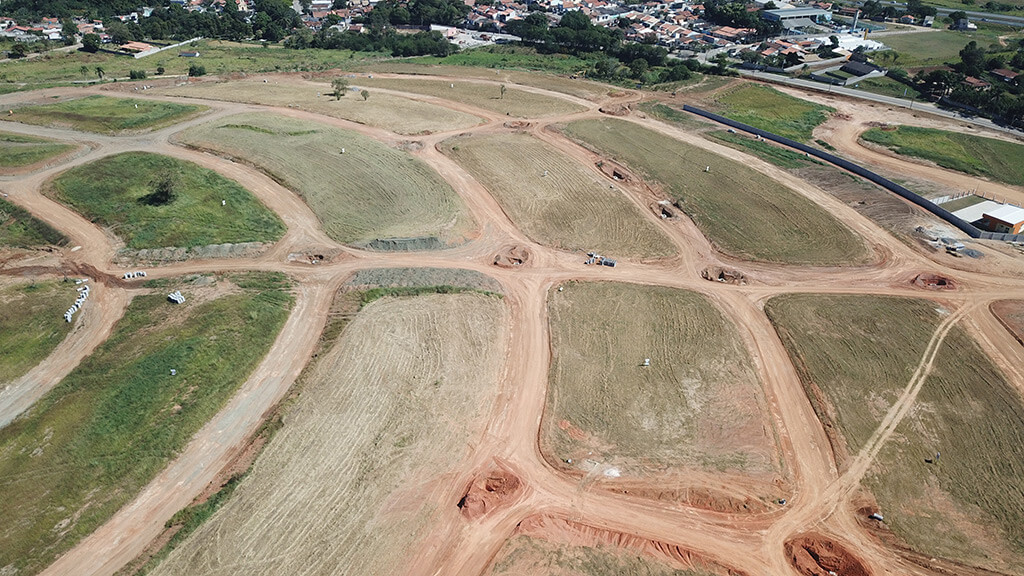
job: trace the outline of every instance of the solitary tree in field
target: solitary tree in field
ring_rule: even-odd
[[[87,76],[89,72],[89,68],[87,66],[83,65],[80,68],[80,72],[83,77]]]
[[[337,78],[332,81],[331,85],[333,90],[333,94],[336,100],[340,100],[340,98],[344,96],[348,88],[348,80],[344,78]]]
[[[365,89],[363,89],[360,93],[360,94],[364,101],[368,100],[368,99],[370,95],[369,91]]]
[[[97,66],[95,69],[97,75],[100,80],[102,80],[104,76],[104,70],[101,66]]]
[[[499,88],[500,92],[500,99],[503,99],[506,91],[506,85],[502,84],[501,84]]]

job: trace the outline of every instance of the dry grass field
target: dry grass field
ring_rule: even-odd
[[[484,136],[468,135],[445,140],[439,147],[482,183],[502,205],[509,217],[531,238],[540,243],[567,250],[594,250],[611,256],[666,257],[676,252],[668,238],[643,218],[640,210],[625,197],[621,191],[611,189],[601,177],[542,142],[528,135],[506,133]]]
[[[116,98],[98,95],[92,95],[48,104],[21,106],[10,116],[4,115],[2,119],[29,124],[89,131],[110,134],[151,130],[171,125],[201,113],[206,107],[130,98]]]
[[[549,295],[550,328],[553,354],[546,408],[541,434],[541,448],[549,460],[564,462],[588,475],[626,478],[658,473],[686,485],[684,469],[769,475],[776,471],[775,442],[767,416],[765,400],[747,352],[729,321],[703,296],[683,289],[606,282],[602,283],[569,283]],[[649,357],[650,367],[641,365]]]
[[[863,483],[881,505],[887,526],[914,550],[1012,574],[1024,574],[1024,405],[1019,395],[966,332],[955,326],[940,348],[931,373],[920,392],[913,409],[885,445]],[[910,379],[936,327],[949,312],[931,301],[891,297],[802,294],[773,298],[765,308],[793,358],[820,418],[828,425],[837,426],[842,436],[836,443],[855,451],[862,446]]]
[[[380,92],[370,91],[370,98],[365,100],[356,92],[336,100],[333,96],[329,83],[313,83],[294,77],[276,76],[266,83],[257,79],[222,82],[205,82],[185,85],[164,90],[165,94],[169,95],[295,108],[331,117],[339,118],[407,135],[468,128],[483,122],[480,118],[444,107]]]
[[[374,87],[444,99],[515,117],[525,117],[538,118],[567,114],[585,110],[582,106],[560,98],[533,93],[509,86],[502,98],[498,85],[469,80],[455,81],[436,80],[417,78],[362,78],[352,79],[352,85],[368,89],[372,92]]]
[[[284,424],[228,502],[165,560],[152,574],[220,575],[225,574],[397,574],[417,541],[431,532],[429,522],[435,511],[426,504],[432,491],[444,488],[450,474],[467,452],[467,444],[480,436],[485,415],[495,395],[504,351],[506,312],[500,298],[468,293],[382,299],[365,306],[301,378],[302,393],[284,415]]]
[[[505,543],[484,576],[607,576],[611,575],[626,576],[714,576],[714,573],[701,570],[680,570],[641,554],[608,546],[574,546],[550,542],[542,539],[524,535],[517,535]]]
[[[622,162],[638,172],[653,185],[660,185],[693,220],[705,235],[722,251],[738,258],[803,265],[846,265],[865,262],[870,255],[863,241],[848,228],[812,201],[764,175],[738,163],[629,122],[612,119],[575,121],[565,126],[564,133],[582,144]]]
[[[362,246],[379,238],[435,238],[446,244],[460,242],[472,227],[472,221],[454,190],[426,165],[410,155],[353,132],[271,114],[241,114],[187,130],[179,137],[185,144],[235,158],[255,165],[301,196],[321,220],[325,233],[340,242]]]
[[[581,79],[574,79],[548,73],[541,73],[518,70],[500,69],[469,65],[450,65],[440,64],[426,66],[422,64],[394,60],[369,64],[360,68],[369,73],[386,73],[431,75],[514,83],[562,93],[589,100],[595,100],[611,93],[620,91],[619,87]]]

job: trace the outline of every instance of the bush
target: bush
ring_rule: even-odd
[[[130,70],[129,75],[130,79],[135,80],[139,80],[144,79],[148,76],[144,70]]]
[[[204,66],[200,65],[193,64],[189,66],[188,72],[188,76],[195,77],[202,76],[206,74],[206,70]]]

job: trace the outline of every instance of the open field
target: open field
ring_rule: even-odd
[[[462,202],[448,184],[427,166],[410,155],[353,132],[330,127],[317,123],[268,114],[242,114],[186,130],[180,137],[184,143],[252,163],[301,196],[320,219],[326,234],[339,242],[364,245],[381,238],[435,238],[446,244],[460,242],[473,225]]]
[[[611,190],[605,180],[539,140],[524,134],[503,133],[483,136],[461,136],[446,140],[439,147],[483,184],[502,205],[509,217],[530,237],[540,243],[566,250],[593,250],[613,256],[650,257],[668,257],[676,252],[669,239],[643,218],[638,208],[629,201],[619,189]]]
[[[565,464],[585,475],[629,478],[655,474],[672,479],[661,482],[687,485],[685,469],[764,475],[776,472],[775,448],[763,395],[751,362],[732,325],[704,296],[686,290],[609,282],[605,283],[569,283],[549,294],[550,329],[553,354],[541,440],[542,451],[549,461]],[[641,365],[649,357],[650,367]]]
[[[957,132],[909,126],[896,126],[891,129],[871,128],[860,135],[862,139],[888,148],[899,154],[928,160],[946,168],[1014,185],[1024,186],[1024,145]]]
[[[798,141],[810,140],[814,128],[826,120],[828,116],[834,109],[793,97],[766,86],[750,83],[745,83],[713,95],[713,106],[716,112],[731,119]]]
[[[971,195],[967,195],[954,200],[940,204],[943,208],[951,212],[955,212],[962,209],[978,204],[986,200],[979,196]]]
[[[803,154],[784,146],[772,144],[765,140],[758,140],[745,134],[735,133],[724,131],[715,131],[707,134],[713,138],[720,141],[733,148],[744,151],[782,168],[791,169],[805,168],[813,164],[819,164],[818,161],[810,159]]]
[[[22,574],[35,573],[94,529],[132,498],[222,405],[262,359],[284,321],[292,301],[285,276],[274,273],[253,273],[215,280],[205,277],[178,284],[189,301],[181,306],[168,303],[163,292],[136,297],[108,340],[27,412],[0,431],[0,486],[4,486],[0,514],[6,520],[0,528],[0,566],[12,566]]]
[[[48,245],[63,245],[67,240],[65,236],[45,223],[35,218],[24,209],[0,197],[0,247],[27,248]]]
[[[1015,338],[1024,345],[1024,300],[1002,300],[993,303],[991,306],[991,311]]]
[[[859,89],[868,92],[892,97],[912,99],[917,98],[921,98],[922,94],[918,90],[903,83],[888,77],[876,77],[863,80],[857,83]]]
[[[388,574],[401,572],[413,545],[431,531],[429,520],[438,513],[429,503],[467,452],[467,443],[476,440],[497,388],[504,350],[506,313],[500,299],[479,294],[433,295],[410,298],[386,298],[366,305],[302,377],[302,394],[284,415],[284,423],[230,500],[161,564],[152,574],[215,574],[244,572],[252,575],[289,573]]]
[[[435,97],[469,105],[501,114],[506,114],[516,117],[540,117],[553,116],[583,111],[583,107],[563,99],[524,91],[513,87],[508,87],[502,98],[498,85],[471,81],[456,81],[436,80],[417,78],[359,78],[352,80],[352,85],[372,90],[374,87]]]
[[[33,165],[58,156],[74,149],[74,145],[62,143],[48,139],[5,132],[0,132],[0,174],[10,171],[3,169],[19,168]]]
[[[567,125],[564,130],[567,135],[583,144],[626,164],[654,185],[660,186],[692,219],[705,235],[723,252],[739,258],[796,264],[839,265],[864,261],[869,255],[862,241],[839,221],[808,199],[748,167],[632,123],[620,120],[604,119],[575,121]]]
[[[57,127],[63,127],[101,133],[114,134],[126,131],[143,131],[169,126],[201,112],[205,107],[127,98],[116,98],[98,95],[94,95],[48,104],[24,106],[16,108],[13,115],[1,118],[29,124]]]
[[[48,356],[66,336],[70,330],[71,325],[63,320],[62,314],[74,301],[78,294],[71,285],[54,281],[15,284],[0,288],[0,373],[0,388],[21,376]]]
[[[265,84],[262,80],[244,80],[228,82],[202,82],[166,89],[164,93],[170,95],[296,108],[381,128],[400,134],[419,134],[472,127],[482,122],[480,118],[447,108],[371,90],[369,99],[364,101],[358,93],[351,93],[337,100],[333,97],[329,83],[303,82],[296,78],[275,77]]]
[[[279,218],[264,206],[247,190],[213,171],[183,160],[144,152],[129,152],[104,158],[66,171],[51,183],[48,192],[55,199],[70,206],[90,220],[108,228],[132,249],[203,246],[212,244],[254,242],[273,242],[283,235],[285,228]]]
[[[1007,33],[1006,29],[998,31],[984,27],[975,31],[954,31],[945,29],[925,32],[887,36],[880,40],[894,52],[879,52],[875,58],[879,64],[888,67],[896,66],[909,69],[937,66],[950,62],[959,61],[959,51],[973,39],[981,48],[988,48],[991,44],[999,42],[999,36]],[[1020,34],[1011,33],[1008,42],[1014,42],[1013,37],[1022,38]],[[962,5],[956,9],[965,9]]]
[[[1024,556],[1024,492],[1019,481],[1024,475],[1024,404],[1016,391],[969,336],[958,327],[954,327],[939,350],[930,375],[919,393],[914,410],[899,424],[892,439],[882,449],[863,483],[884,511],[887,527],[916,551],[1020,575]],[[853,451],[859,450],[906,385],[939,322],[948,312],[931,301],[881,296],[835,296],[804,294],[773,298],[765,307],[799,370],[817,412],[824,423],[837,426],[843,438],[835,440]]]

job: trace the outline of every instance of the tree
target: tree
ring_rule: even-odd
[[[157,71],[157,75],[164,75],[165,73],[165,67],[163,66],[158,66]]]
[[[82,51],[93,53],[97,52],[100,46],[101,42],[99,35],[92,33],[88,33],[83,36],[82,41]]]
[[[368,100],[368,99],[370,95],[369,91],[365,89],[361,90],[360,95],[364,101]]]
[[[22,58],[27,55],[27,49],[24,43],[16,42],[9,52],[9,58],[15,59]]]
[[[130,29],[122,22],[118,20],[113,21],[108,23],[104,22],[104,29],[111,38],[113,42],[120,45],[137,40],[137,39]]]
[[[100,66],[95,67],[95,71],[99,79],[102,80],[104,76],[104,69]]]
[[[344,78],[335,78],[331,83],[333,94],[336,100],[340,100],[340,98],[344,96],[348,88],[349,84],[348,80]]]
[[[133,80],[144,79],[148,76],[145,70],[130,70],[129,74],[129,78]]]
[[[204,66],[195,64],[190,64],[188,71],[188,76],[195,77],[202,76],[206,74],[206,70]]]
[[[75,39],[77,32],[77,27],[71,18],[65,18],[62,23],[62,38],[65,45],[69,46],[75,43]]]
[[[88,75],[89,73],[89,69],[86,65],[82,65],[79,70],[81,75],[84,77]]]
[[[506,91],[506,86],[505,84],[501,84],[499,88],[500,94],[500,99],[503,99]]]
[[[168,204],[174,200],[176,183],[174,175],[170,173],[164,173],[155,181],[154,190],[150,193],[139,198],[139,203],[151,206],[162,206]]]
[[[976,41],[971,40],[959,53],[961,60],[960,71],[966,75],[975,76],[979,75],[984,70],[986,53],[984,49],[978,46]]]

